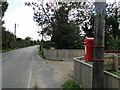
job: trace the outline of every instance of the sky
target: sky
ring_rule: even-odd
[[[37,34],[38,28],[33,20],[33,12],[32,8],[29,7],[24,5],[24,2],[29,0],[7,0],[7,1],[9,4],[7,11],[6,10],[5,15],[3,19],[5,20],[5,25],[6,29],[13,33],[14,33],[14,29],[15,23],[17,24],[16,31],[17,38],[18,37],[23,38],[23,39],[28,36],[32,38],[34,39],[32,40],[36,40],[41,38],[39,37],[38,36],[38,32]]]
[[[13,33],[14,33],[14,26],[16,22],[17,26],[16,31],[16,36],[20,38],[24,38],[23,39],[28,36],[32,38],[34,40],[40,39],[39,40],[42,38],[38,35],[37,30],[38,32],[38,28],[37,26],[33,20],[33,12],[32,8],[24,5],[24,2],[29,1],[36,1],[34,0],[7,0],[7,1],[9,4],[7,11],[6,10],[5,15],[3,19],[5,21],[5,25],[4,25],[6,28],[8,30]],[[108,0],[107,1],[107,2],[111,2],[115,0]],[[120,1],[118,0],[116,0],[116,1]]]

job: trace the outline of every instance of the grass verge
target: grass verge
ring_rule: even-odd
[[[62,90],[83,90],[80,85],[73,80],[69,80],[65,81],[65,82],[62,86]]]
[[[43,51],[40,50],[40,46],[37,46],[37,51],[40,56],[44,59],[46,59],[46,57],[44,55]]]
[[[115,75],[120,76],[120,72],[112,71],[107,71]]]
[[[11,49],[1,50],[0,52],[4,53],[5,52],[17,49],[19,48],[14,48],[16,49]]]

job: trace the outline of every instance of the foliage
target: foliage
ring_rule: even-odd
[[[4,14],[7,9],[9,4],[6,2],[2,2],[2,16],[4,16]]]
[[[76,45],[78,40],[81,40],[79,39],[80,37],[80,32],[79,27],[78,25],[71,22],[68,22],[69,18],[68,20],[68,14],[70,9],[68,8],[67,8],[66,4],[62,4],[59,8],[59,9],[55,11],[55,21],[51,23],[55,24],[54,25],[54,29],[52,33],[52,36],[51,41],[55,43],[55,48],[62,49],[66,49],[64,48],[69,49],[78,48],[74,45]]]
[[[105,49],[108,50],[119,50],[120,48],[120,32],[118,28],[118,24],[119,25],[117,21],[118,20],[117,9],[118,11],[117,4],[118,3],[114,2],[112,3],[106,3],[106,8],[105,23]],[[90,3],[92,4],[87,5],[91,7],[90,10],[91,11],[93,12],[88,13],[88,17],[90,18],[86,19],[89,21],[87,23],[86,21],[83,27],[82,26],[83,31],[85,31],[87,37],[93,37],[94,29],[94,20],[95,12],[94,3]],[[86,18],[86,15],[85,16]]]
[[[52,1],[54,2],[49,2],[45,5],[42,4],[43,2],[39,0],[38,2],[26,3],[26,5],[30,6],[33,8],[34,12],[34,19],[38,26],[41,26],[42,30],[42,31],[38,32],[43,35],[42,36],[46,35],[50,35],[51,37],[51,42],[53,42],[55,48],[83,48],[83,43],[81,44],[79,44],[79,42],[83,42],[83,37],[81,36],[88,37],[93,37],[94,35],[94,16],[96,15],[95,10],[95,6],[93,2],[75,2],[65,3],[59,2],[59,3]],[[118,29],[118,24],[117,19],[118,21],[117,11],[118,7],[117,9],[116,3],[109,3],[111,4],[106,4],[106,14],[105,19],[106,23],[105,28],[105,49],[112,49],[116,50],[120,49],[120,32]],[[85,35],[81,35],[84,30]]]
[[[108,4],[107,8],[106,9],[107,14],[106,12],[106,19],[105,17],[106,21],[106,25],[104,26],[106,26],[105,31],[105,44],[106,48],[104,49],[116,50],[120,49],[120,32],[118,28],[118,24],[119,25],[117,21],[118,20],[117,11],[118,9],[116,3],[112,3],[114,4]]]
[[[79,4],[82,8],[83,3],[70,3],[70,5],[64,3],[60,3],[59,2],[58,7],[52,3],[47,3],[46,6],[43,6],[42,2],[38,1],[41,3],[32,2],[31,4],[30,2],[26,3],[25,4],[32,7],[34,11],[34,18],[35,22],[39,25],[37,26],[41,26],[42,30],[41,32],[38,32],[43,35],[47,35],[51,36],[51,42],[55,43],[54,44],[54,47],[57,48],[62,49],[62,48],[66,49],[65,48],[69,49],[74,48],[80,48],[84,45],[82,44],[81,46],[79,43],[82,37],[80,34],[81,30],[80,32],[79,27],[80,22],[74,23],[74,20],[69,20],[69,17],[68,17],[71,10],[79,6]],[[83,11],[79,12],[79,15],[82,15]],[[80,20],[82,22],[83,20],[79,18],[79,20],[77,18],[78,22]],[[78,47],[79,44],[80,46]]]
[[[25,39],[17,38],[16,39],[15,35],[8,31],[7,32],[3,26],[2,33],[2,50],[13,49],[17,48],[21,48],[29,46],[35,45],[38,43],[35,41],[33,41],[29,38],[31,37],[26,37]]]
[[[44,54],[42,50],[39,49],[41,49],[40,46],[37,46],[37,50],[39,55],[44,59],[46,59],[46,56],[45,58]]]
[[[46,4],[46,8],[44,5],[43,7],[43,1],[42,0],[38,0],[38,2],[27,2],[24,4],[32,7],[34,11],[34,15],[33,18],[37,25],[41,27],[42,29],[42,31],[37,32],[43,35],[42,36],[45,34],[50,35],[51,34],[50,31],[52,28],[51,28],[52,14],[53,11],[52,11],[54,7],[54,4],[52,7],[52,4],[48,3],[50,4]]]
[[[2,49],[1,45],[2,47],[2,39],[1,41],[2,37],[2,29],[6,29],[3,27],[4,21],[2,19],[4,15],[4,14],[8,7],[8,3],[6,2],[1,2],[0,0],[0,5],[2,5],[2,7],[0,7],[0,52]]]
[[[82,90],[82,89],[79,85],[79,84],[72,80],[67,80],[62,86],[63,90]]]
[[[50,41],[43,41],[43,47],[47,49],[51,49],[51,47],[54,47],[54,43]]]
[[[13,49],[25,47],[37,44],[37,41],[30,40],[32,39],[29,37],[24,38],[26,39],[16,38],[16,36],[14,34],[8,31],[7,32],[5,27],[2,26],[4,25],[0,26],[1,28],[0,33],[0,37],[2,37],[2,42],[1,40],[2,44],[0,43],[2,47],[2,51],[10,50]],[[2,16],[0,19],[1,21],[3,17],[4,15],[4,14],[8,7],[8,3],[6,2],[2,2]],[[4,24],[3,22],[2,24]],[[39,44],[39,41],[38,42]]]
[[[109,70],[107,71],[115,75],[119,76],[120,74],[120,72],[112,71],[113,70]]]

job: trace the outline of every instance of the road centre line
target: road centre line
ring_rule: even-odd
[[[29,78],[28,76],[28,81],[27,88],[30,88],[31,86],[32,74],[32,67],[33,69],[32,60],[31,62],[30,69]],[[32,59],[33,61],[33,56]]]

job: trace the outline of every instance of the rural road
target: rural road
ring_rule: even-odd
[[[59,88],[61,83],[60,81],[64,76],[68,74],[68,71],[70,71],[71,63],[67,62],[66,63],[62,62],[52,62],[48,60],[44,60],[40,57],[39,56],[36,49],[38,47],[36,46],[32,46],[30,47],[24,48],[10,51],[2,54],[2,61],[1,59],[2,65],[2,88],[34,88],[32,87],[37,86],[39,88]],[[60,69],[61,67],[61,71]]]
[[[2,56],[2,88],[26,88],[28,84],[28,80],[30,69],[32,59],[34,51],[35,51],[35,46],[31,46],[33,47],[29,47],[20,49],[14,50],[7,52],[3,53]]]

